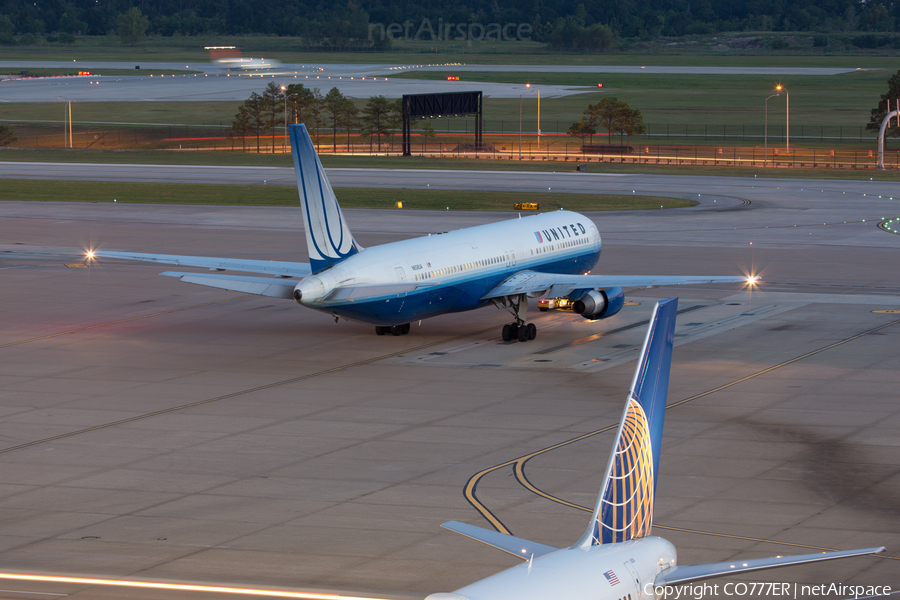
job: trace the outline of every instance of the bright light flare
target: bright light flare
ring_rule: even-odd
[[[85,247],[84,250],[84,264],[88,264],[92,263],[96,261],[95,249],[92,247]]]
[[[56,583],[69,583],[83,585],[93,585],[127,587],[134,588],[217,593],[222,594],[244,595],[311,600],[383,600],[383,599],[308,592],[299,592],[286,590],[245,588],[205,585],[112,579],[27,574],[23,573],[6,573],[0,572],[0,579]]]
[[[756,275],[747,276],[746,285],[751,288],[756,287],[761,279],[761,277]]]

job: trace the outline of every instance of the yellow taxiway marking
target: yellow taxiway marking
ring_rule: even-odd
[[[67,268],[89,268],[87,264],[81,263],[64,263]]]
[[[883,310],[875,310],[871,311],[872,313],[881,314],[900,314],[900,309],[885,309]]]
[[[615,424],[556,444],[480,471],[469,479],[464,489],[464,494],[468,502],[499,532],[511,535],[510,531],[477,497],[475,493],[479,481],[489,473],[513,465],[516,479],[524,487],[533,493],[548,500],[579,510],[590,512],[594,509],[565,501],[549,494],[534,486],[525,475],[525,465],[531,458],[614,429],[619,425]],[[900,323],[899,319],[839,341],[707,391],[668,405],[667,410],[760,376],[809,357],[850,342],[880,330]],[[654,527],[713,536],[785,545],[810,549],[830,551],[834,549],[774,540],[761,539],[711,532],[670,527],[654,524]],[[883,557],[900,561],[900,557],[886,556]]]
[[[204,592],[224,594],[261,596],[268,597],[314,600],[382,600],[376,598],[320,593],[292,591],[288,590],[245,588],[177,583],[82,577],[43,575],[0,572],[0,579],[54,583],[69,583],[83,585],[95,585],[178,591]]]

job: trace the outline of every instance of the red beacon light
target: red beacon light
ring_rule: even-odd
[[[446,79],[448,81],[459,81],[461,77],[457,76],[447,76]]]
[[[603,83],[601,81],[599,84],[598,82],[598,87],[601,88],[603,87]]]

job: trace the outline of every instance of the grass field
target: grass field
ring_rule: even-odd
[[[624,74],[602,75],[575,73],[506,73],[476,72],[464,74],[465,82],[496,81],[510,83],[532,82],[532,90],[523,100],[490,98],[483,100],[485,132],[504,132],[507,136],[518,132],[520,103],[522,110],[522,129],[526,132],[537,131],[537,87],[550,84],[584,87],[585,93],[561,98],[542,98],[540,109],[542,131],[546,133],[565,133],[570,125],[579,119],[587,105],[611,94],[640,110],[651,134],[684,132],[685,125],[691,127],[691,138],[707,130],[721,132],[723,127],[748,127],[760,138],[765,120],[765,100],[780,82],[790,91],[790,118],[793,135],[799,135],[799,127],[807,127],[814,133],[824,126],[832,138],[838,136],[838,127],[848,128],[844,142],[852,143],[869,119],[869,113],[886,90],[892,71],[880,69],[830,76],[795,76],[780,78],[765,76]],[[230,126],[241,102],[81,102],[72,104],[74,124],[137,124]],[[0,122],[12,123],[62,122],[62,103],[0,103]],[[768,123],[773,133],[780,131],[786,119],[786,99],[785,95],[768,101]],[[473,131],[475,118],[433,119],[437,133]],[[396,77],[422,79],[445,78],[445,73],[420,71],[401,74]],[[603,93],[595,91],[598,80],[604,82]],[[355,103],[361,110],[367,99],[356,99]],[[260,92],[266,86],[260,81]]]
[[[4,47],[4,60],[29,60],[166,61],[209,61],[204,45],[233,45],[241,47],[245,56],[261,55],[291,63],[313,63],[420,64],[430,62],[461,62],[471,64],[528,64],[617,65],[772,66],[875,67],[896,68],[896,51],[858,51],[837,53],[820,51],[814,53],[753,51],[747,54],[706,50],[703,46],[713,36],[689,36],[684,39],[701,42],[693,47],[672,48],[664,45],[670,40],[661,40],[653,53],[638,53],[627,48],[605,53],[567,54],[551,52],[544,45],[535,43],[477,42],[464,47],[458,43],[448,43],[435,45],[429,42],[398,42],[394,52],[300,52],[302,39],[288,37],[250,36],[151,37],[134,47],[122,47],[117,37],[79,38],[72,46],[50,45],[18,46]],[[754,32],[741,32],[740,36],[754,35]],[[794,35],[794,32],[782,32],[778,35]],[[797,33],[802,36],[812,35],[808,33]]]
[[[779,78],[771,76],[632,74],[466,72],[461,74],[462,85],[467,82],[531,83],[533,89],[543,85],[584,86],[596,91],[598,82],[603,82],[603,92],[556,99],[541,99],[542,130],[564,133],[570,124],[578,119],[586,106],[604,96],[614,96],[641,110],[646,124],[656,125],[651,130],[667,123],[674,127],[707,123],[713,126],[751,124],[762,127],[764,119],[765,99],[773,93],[776,85],[781,84],[790,92],[791,126],[863,126],[869,121],[869,112],[887,90],[887,81],[895,71],[879,69],[831,76],[792,76]],[[499,119],[517,122],[519,99],[488,99],[484,103],[486,128]],[[781,126],[785,123],[786,96],[769,100],[769,126]],[[536,93],[530,92],[526,98],[527,132],[534,129],[537,106]],[[393,76],[397,78],[439,79],[446,75],[442,72],[412,71]]]
[[[5,179],[3,183],[5,201],[52,201],[163,204],[265,206],[299,206],[296,187],[290,186],[259,186],[186,184],[49,181]],[[539,202],[542,211],[566,209],[584,211],[636,210],[685,207],[696,205],[694,201],[675,198],[649,196],[546,193],[532,193],[360,188],[335,188],[335,193],[343,208],[394,208],[397,201],[403,201],[404,209],[432,210],[513,211],[516,202]]]
[[[168,125],[173,124],[230,126],[241,102],[144,102],[73,102],[72,107],[73,122],[76,127],[81,123],[127,124],[135,123]],[[62,123],[63,102],[45,102],[41,103],[10,103],[0,104],[0,122],[6,123],[20,121],[30,122],[55,121]],[[265,86],[261,83],[260,93]]]

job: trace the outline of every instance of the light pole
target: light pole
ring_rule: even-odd
[[[66,101],[66,106],[64,109],[64,148],[67,147],[73,148],[72,131],[71,104],[71,100],[62,98],[58,95],[58,99]],[[66,137],[66,131],[68,128],[68,137]],[[68,123],[68,127],[66,127],[66,122]]]
[[[781,85],[776,86],[777,91],[781,92],[783,91],[786,95],[786,151],[789,151],[789,91]]]
[[[518,148],[519,160],[521,161],[522,155],[521,157],[522,145],[522,94],[520,94],[519,119],[519,150]]]
[[[286,95],[287,90],[286,86],[280,86],[284,96],[284,128],[283,149],[283,153],[286,153],[286,146],[288,134],[287,129],[287,111],[288,99],[297,95],[297,94]]]
[[[536,87],[537,91],[537,128],[538,146],[540,143],[541,132],[540,119],[540,89]],[[527,83],[525,87],[531,89],[531,84]]]
[[[767,103],[770,98],[781,96],[777,93],[766,98],[765,103],[765,108],[764,131],[764,167],[767,167],[767,156],[768,158],[767,149]],[[776,89],[780,89],[779,85]]]

